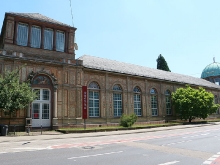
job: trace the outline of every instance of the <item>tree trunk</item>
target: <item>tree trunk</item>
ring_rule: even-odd
[[[192,119],[191,116],[189,119],[189,123],[191,123]]]

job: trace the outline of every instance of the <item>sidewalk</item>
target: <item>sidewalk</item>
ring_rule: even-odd
[[[149,128],[145,129],[129,130],[125,130],[106,132],[102,132],[82,133],[77,133],[67,134],[63,134],[59,132],[53,131],[43,131],[41,136],[41,132],[30,132],[29,135],[25,132],[16,132],[16,135],[4,136],[0,136],[0,143],[7,142],[13,142],[26,141],[45,140],[56,139],[75,138],[94,137],[100,136],[104,136],[117,135],[124,134],[141,133],[148,132],[161,131],[177,129],[183,129],[196,127],[200,127],[212,125],[220,125],[220,122],[212,122],[214,123],[206,124],[199,124],[185,125],[181,125],[165,127]]]

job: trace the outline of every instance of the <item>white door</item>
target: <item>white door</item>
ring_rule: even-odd
[[[41,127],[42,124],[42,127],[50,127],[51,125],[51,120],[50,115],[51,117],[50,98],[50,90],[48,89],[34,89],[34,90],[37,94],[37,99],[33,101],[32,106],[32,127]]]

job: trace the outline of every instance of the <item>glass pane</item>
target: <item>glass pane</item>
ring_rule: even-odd
[[[41,29],[39,27],[33,26],[32,25],[31,34],[31,47],[38,48],[40,48],[41,42]]]
[[[89,117],[99,117],[99,92],[93,91],[89,91]]]
[[[170,95],[170,91],[168,90],[166,90],[165,95]]]
[[[45,29],[44,32],[44,49],[52,50],[53,48],[53,30],[49,29]]]
[[[99,99],[99,92],[94,92],[94,99]]]
[[[51,83],[51,82],[48,77],[40,75],[40,76],[35,77],[33,81],[33,84],[45,84],[50,85]]]
[[[122,91],[122,89],[120,85],[114,85],[113,90],[118,91]]]
[[[153,87],[150,91],[150,94],[156,94],[156,91]]]
[[[133,92],[138,93],[142,92],[141,91],[139,87],[135,87],[133,91]]]
[[[158,111],[157,108],[157,96],[156,95],[152,95],[151,98],[151,104],[152,116],[157,116]]]
[[[43,89],[43,100],[49,100],[49,90],[45,89]]]
[[[32,119],[39,119],[40,105],[39,103],[33,103],[32,106]]]
[[[89,89],[100,89],[99,85],[95,82],[91,82],[89,85]]]
[[[56,51],[59,51],[64,52],[65,38],[64,32],[61,32],[57,31],[56,34]]]
[[[114,116],[116,117],[120,117],[122,114],[122,94],[114,93],[113,94],[113,102],[114,106],[113,104],[114,110]]]
[[[42,104],[42,119],[49,119],[49,104],[44,104],[46,103]]]
[[[28,25],[22,24],[18,24],[17,35],[17,44],[23,46],[27,46],[28,40]]]

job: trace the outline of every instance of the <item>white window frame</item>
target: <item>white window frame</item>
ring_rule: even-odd
[[[53,36],[54,38],[53,33],[54,35],[53,29],[47,28],[45,28],[44,31],[44,49],[49,50],[53,50]],[[50,32],[51,34],[51,38],[48,38],[47,34],[46,36],[47,32]]]
[[[65,32],[57,30],[56,33],[56,51],[64,52],[65,48]]]
[[[41,106],[42,106],[42,108],[38,107],[40,108],[38,109],[42,109],[40,113],[40,110],[38,115],[41,115],[37,118],[35,118],[33,111],[32,112],[32,119],[46,119],[50,119],[51,112],[50,108],[51,110],[51,91],[49,89],[45,88],[33,88],[33,92],[34,91],[38,90],[40,93],[36,95],[38,96],[37,99],[32,102],[32,105],[37,104]],[[43,115],[44,114],[46,114],[43,111],[43,107],[44,104],[48,104],[49,105],[48,112],[48,118],[44,118]],[[44,91],[48,91],[48,95],[46,95],[47,97],[48,98],[44,98],[45,94],[44,96]]]
[[[113,86],[113,109],[114,109],[113,113],[114,117],[121,117],[121,116],[123,112],[123,108],[122,93],[122,89],[120,85],[117,84]]]
[[[100,117],[100,88],[98,84],[99,83],[93,82],[92,81],[89,85],[88,90],[89,88],[89,105],[88,103],[89,107],[89,117]],[[98,95],[98,98],[94,97],[97,95]]]
[[[30,40],[31,44],[31,47],[34,48],[40,48],[41,46],[41,27],[33,25],[31,28],[31,42]],[[34,30],[39,30],[36,32],[34,32]],[[35,35],[39,34],[38,35],[38,36]]]
[[[140,88],[136,86],[133,91],[134,93],[133,97],[134,99],[134,113],[138,116],[142,116],[142,112],[141,99],[141,92]]]
[[[158,102],[157,93],[156,89],[152,88],[150,91],[151,99],[151,106],[152,116],[158,116]]]
[[[28,34],[29,28],[28,24],[20,23],[19,21],[17,29],[17,45],[23,46],[27,46],[28,44]]]

